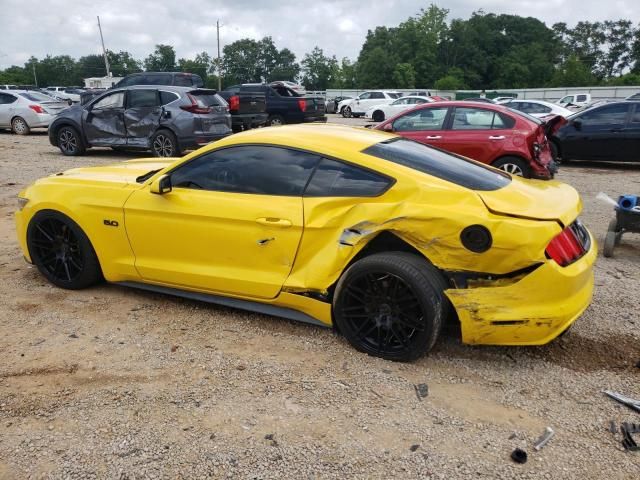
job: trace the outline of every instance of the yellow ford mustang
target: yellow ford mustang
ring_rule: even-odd
[[[20,211],[16,213],[18,238],[25,256],[55,285],[76,290],[103,280],[335,327],[360,351],[394,360],[412,360],[427,352],[434,344],[445,320],[459,321],[464,343],[518,345],[545,344],[566,330],[587,307],[592,297],[595,242],[577,218],[582,205],[576,190],[562,183],[524,180],[467,159],[386,133],[329,125],[310,125],[261,129],[234,135],[179,159],[141,159],[101,167],[79,168],[39,180],[19,194]]]

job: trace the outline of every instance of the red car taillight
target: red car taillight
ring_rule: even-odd
[[[39,105],[29,105],[29,108],[36,112],[36,113],[41,114],[46,113],[46,111]]]
[[[238,111],[240,107],[240,100],[239,96],[235,95],[229,98],[229,110],[232,111]]]
[[[304,99],[299,99],[298,102],[299,107],[302,112],[305,112],[306,110],[306,100]]]
[[[579,228],[585,229],[580,225],[574,224],[564,230],[554,238],[550,242],[545,250],[547,256],[563,267],[567,266],[574,262],[584,255],[588,248],[584,241],[577,236],[576,229]]]
[[[180,106],[180,108],[191,113],[198,114],[207,114],[212,112],[212,108],[207,106],[200,105],[197,101],[192,95],[187,93],[187,98],[191,101],[191,105],[186,105]]]

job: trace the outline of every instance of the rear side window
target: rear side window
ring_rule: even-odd
[[[477,130],[500,129],[506,128],[501,116],[495,112],[490,110],[473,108],[456,108],[454,114],[452,129],[455,130]]]
[[[320,160],[319,156],[309,153],[285,148],[266,146],[239,146],[222,149],[205,154],[174,170],[171,175],[172,185],[177,188],[185,188],[215,191],[282,196],[301,196],[313,170]]]
[[[158,106],[157,90],[129,90],[127,95],[128,99],[127,102],[128,108],[132,108],[153,107]]]
[[[410,140],[399,138],[395,138],[390,140],[376,144],[364,150],[363,153],[377,157],[433,176],[452,183],[474,190],[485,191],[497,190],[509,184],[511,180],[507,174],[500,171],[419,143]]]
[[[381,195],[394,182],[388,178],[370,171],[348,164],[323,158],[317,168],[305,192],[305,197],[371,197]]]
[[[15,102],[18,98],[10,94],[0,93],[0,104],[9,104]]]

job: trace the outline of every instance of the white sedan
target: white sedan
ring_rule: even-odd
[[[341,113],[345,118],[354,117],[359,117],[364,116],[367,110],[374,106],[384,104],[389,104],[403,95],[400,92],[384,90],[372,90],[363,92],[355,98],[341,101],[338,105],[337,113]]]
[[[515,110],[521,111],[535,117],[542,118],[551,115],[559,115],[565,118],[575,112],[553,103],[548,102],[541,100],[524,100],[514,99],[501,104]]]
[[[365,118],[370,119],[377,122],[381,122],[388,118],[392,117],[403,111],[410,109],[418,105],[426,103],[434,102],[433,98],[422,96],[407,96],[398,99],[388,104],[384,104],[376,105],[368,109],[365,114]]]

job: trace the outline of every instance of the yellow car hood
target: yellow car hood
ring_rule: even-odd
[[[577,217],[582,208],[581,200],[576,190],[572,187],[561,182],[553,181],[523,180],[515,176],[511,183],[506,187],[493,191],[481,191],[477,192],[489,210],[497,214],[540,220],[558,220],[565,226],[571,224]]]
[[[87,181],[125,183],[136,183],[136,178],[153,170],[157,170],[164,169],[179,158],[149,158],[128,161],[108,165],[100,166],[70,169],[64,172],[61,176],[68,179],[75,179]]]

